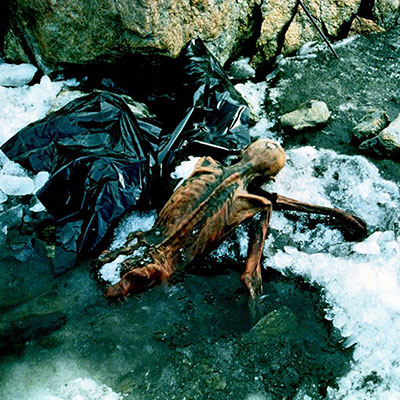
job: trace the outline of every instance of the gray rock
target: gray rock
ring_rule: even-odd
[[[255,340],[257,341],[267,337],[283,335],[296,330],[297,324],[297,318],[290,308],[284,306],[279,309],[273,311],[261,318],[258,322],[249,332],[244,335],[245,340]]]
[[[370,109],[366,115],[362,119],[358,124],[354,127],[353,132],[354,137],[358,140],[366,140],[371,138],[379,134],[388,124],[389,118],[385,111],[381,109]]]
[[[232,63],[230,68],[230,72],[233,77],[237,79],[247,79],[252,78],[255,76],[256,72],[249,64],[249,59],[243,58],[240,59]]]
[[[326,123],[329,119],[331,114],[325,102],[312,100],[310,102],[304,103],[300,105],[299,109],[288,113],[281,116],[280,120],[282,127],[288,127],[294,130],[299,131],[308,128],[312,128]]]
[[[400,154],[400,113],[395,120],[394,120],[374,138],[365,141],[360,144],[360,149],[372,152],[385,157],[398,157]]]
[[[361,0],[335,1],[307,0],[304,3],[312,14],[322,30],[326,31],[330,37],[338,37],[343,26],[349,23],[360,8]],[[284,54],[289,54],[294,52],[307,42],[315,40],[321,40],[318,34],[301,8],[302,7],[298,7],[296,14],[291,22],[285,33],[284,41],[282,50]],[[281,4],[282,0],[275,0],[277,2]]]

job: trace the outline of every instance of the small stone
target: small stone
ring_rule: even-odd
[[[325,102],[312,100],[311,101],[303,104],[296,110],[286,114],[282,115],[280,120],[282,127],[288,127],[294,130],[299,131],[308,128],[312,128],[326,123],[329,119],[331,114]]]
[[[256,73],[256,71],[249,64],[249,59],[247,58],[242,58],[232,63],[230,68],[230,72],[233,78],[245,80],[245,79],[249,79],[254,77]]]
[[[359,140],[364,140],[369,139],[379,134],[388,124],[389,118],[385,111],[381,109],[371,109],[354,128],[353,131],[354,137]]]
[[[400,113],[396,119],[391,122],[387,127],[380,132],[377,136],[365,141],[360,144],[360,149],[372,152],[385,157],[397,157],[400,153]]]
[[[385,149],[392,153],[395,152],[400,152],[400,114],[391,124],[380,133],[378,137],[381,143]]]
[[[279,309],[273,311],[261,318],[258,322],[245,336],[246,339],[254,339],[258,340],[266,337],[277,336],[285,334],[290,332],[296,329],[297,325],[297,318],[290,308],[284,306]]]

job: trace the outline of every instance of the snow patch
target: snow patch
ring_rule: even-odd
[[[271,220],[271,230],[264,251],[266,257],[263,264],[285,273],[301,275],[310,281],[323,287],[325,300],[329,305],[327,309],[328,317],[346,339],[346,346],[355,346],[353,363],[350,372],[339,380],[339,388],[329,388],[328,399],[398,399],[400,391],[400,372],[398,343],[400,339],[400,212],[399,208],[400,198],[399,189],[397,185],[380,177],[377,168],[363,157],[341,155],[329,150],[318,151],[309,147],[287,151],[290,161],[280,173],[275,184],[270,184],[268,188],[284,195],[312,203],[329,205],[343,208],[365,219],[372,234],[361,243],[344,242],[340,232],[321,222],[310,230],[306,224],[309,217],[289,220],[279,213],[273,213]],[[282,238],[286,238],[286,245],[282,246]]]
[[[245,82],[247,83],[240,83],[235,85],[235,89],[239,92],[246,101],[247,102],[252,113],[260,117],[264,117],[265,115],[264,107],[267,88],[267,83],[265,82],[254,83],[250,81]]]
[[[109,263],[103,265],[101,269],[99,271],[99,275],[101,279],[112,284],[114,284],[120,281],[121,263],[129,256],[123,255],[119,255],[115,260]]]
[[[31,194],[34,192],[35,187],[33,179],[28,177],[24,177],[8,175],[0,175],[0,187],[3,192],[7,195],[20,196]]]
[[[58,93],[64,85],[64,82],[52,82],[48,76],[42,76],[40,83],[30,86],[26,86],[14,88],[0,86],[0,146],[4,143],[16,133],[30,123],[45,117],[48,111],[55,100]]]
[[[8,64],[4,63],[0,65],[0,86],[20,87],[26,85],[31,82],[37,70],[37,68],[31,64],[24,63],[19,65],[13,64]]]
[[[150,230],[154,224],[157,216],[155,210],[147,212],[135,211],[123,217],[120,223],[114,233],[114,238],[110,248],[112,250],[121,247],[126,243],[128,234],[140,231],[144,232]],[[120,281],[121,263],[129,256],[125,255],[119,255],[115,260],[102,266],[99,271],[99,277],[103,280],[111,284],[114,284]],[[145,255],[140,253],[141,247],[131,255],[134,256],[138,256]]]
[[[191,175],[200,157],[197,157],[189,156],[189,159],[183,162],[174,169],[176,170],[170,174],[171,178],[176,179],[180,179],[174,190],[176,190],[184,181],[186,179]]]

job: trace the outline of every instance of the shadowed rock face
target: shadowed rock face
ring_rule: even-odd
[[[273,61],[278,54],[295,52],[303,43],[320,38],[297,1],[268,0],[231,0],[151,1],[108,0],[61,2],[53,0],[11,0],[8,6],[2,5],[3,20],[9,15],[8,28],[0,30],[0,35],[4,37],[4,56],[11,61],[29,61],[37,65],[47,72],[68,64],[115,64],[135,54],[165,56],[173,59],[191,38],[202,37],[221,63],[245,53],[252,58],[253,66],[263,66]],[[345,2],[336,0],[309,0],[305,3],[321,29],[332,39],[345,37],[355,15],[367,15],[386,28],[393,26],[396,22],[400,8],[400,2],[380,2],[372,7],[367,1],[355,0]]]

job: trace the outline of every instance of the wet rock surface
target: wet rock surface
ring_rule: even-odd
[[[360,144],[360,149],[364,150],[367,152],[374,153],[379,156],[388,157],[398,158],[400,154],[400,118],[398,115],[386,128],[379,132],[377,136],[365,141]]]

